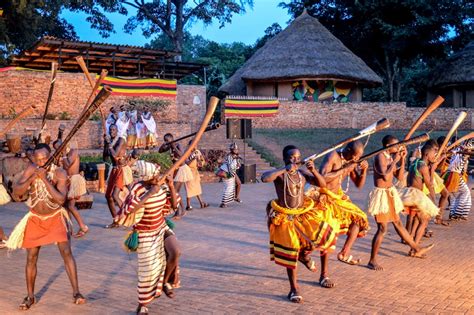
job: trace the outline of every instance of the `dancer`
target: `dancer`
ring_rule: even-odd
[[[162,290],[170,297],[174,297],[173,287],[168,283],[170,277],[176,266],[167,267],[164,236],[169,229],[165,221],[164,207],[166,203],[167,196],[165,191],[158,185],[159,167],[151,163],[142,163],[143,167],[138,167],[138,172],[142,180],[136,183],[133,187],[123,206],[121,215],[129,215],[140,210],[144,212],[139,221],[134,225],[134,229],[139,232],[137,253],[138,255],[138,303],[137,314],[148,314],[148,304],[156,297],[160,295]],[[167,183],[170,193],[172,208],[176,208],[176,193],[174,187],[172,178],[168,176]]]
[[[399,193],[405,207],[409,208],[409,215],[413,216],[413,224],[407,228],[414,239],[416,244],[419,244],[421,238],[424,234],[430,218],[437,216],[439,212],[439,208],[435,204],[435,193],[431,179],[429,164],[435,162],[438,149],[437,144],[430,142],[426,142],[421,150],[422,158],[414,161],[410,166],[407,181],[408,186],[403,188],[399,189]],[[423,191],[424,184],[429,189],[429,198]]]
[[[448,170],[445,176],[445,184],[448,190],[452,193],[452,197],[450,199],[450,209],[449,218],[454,221],[463,220],[467,220],[472,205],[471,194],[470,190],[467,184],[468,180],[468,171],[469,157],[472,156],[474,147],[474,140],[470,139],[454,151],[449,163]]]
[[[62,167],[67,173],[69,180],[69,184],[67,198],[67,208],[76,220],[79,226],[79,231],[73,236],[77,238],[82,237],[88,233],[89,229],[87,225],[84,222],[76,206],[76,200],[87,193],[86,182],[84,177],[79,173],[80,165],[80,157],[77,150],[68,148],[66,150],[66,155],[62,159]],[[61,145],[62,141],[58,139],[52,144],[55,150]]]
[[[152,148],[153,147],[157,144],[156,137],[156,123],[154,118],[152,114],[149,110],[149,106],[145,106],[144,111],[141,115],[141,117],[142,121],[146,128],[146,149]]]
[[[28,310],[36,301],[34,294],[38,257],[41,247],[56,242],[64,262],[66,271],[73,290],[73,303],[78,304],[84,304],[86,300],[79,291],[76,263],[73,256],[67,230],[68,212],[61,206],[66,202],[67,194],[67,174],[62,168],[56,168],[48,172],[42,167],[50,157],[51,150],[47,144],[38,144],[34,151],[34,164],[30,163],[18,181],[13,186],[13,193],[18,196],[29,192],[29,197],[26,203],[30,210],[27,214],[14,229],[7,243],[8,248],[12,249],[23,248],[27,249],[26,278],[28,294],[20,305],[20,310]]]
[[[159,147],[159,153],[170,152],[172,163],[176,163],[182,155],[184,151],[179,143],[173,142],[175,137],[170,133],[164,134],[164,143]],[[177,170],[174,175],[174,180],[176,184],[175,188],[178,195],[183,184],[193,179],[193,175],[191,170],[186,163],[181,166]],[[180,198],[178,210],[175,214],[175,219],[179,219],[187,214],[185,213],[182,200]]]
[[[224,208],[228,206],[231,202],[235,201],[241,203],[240,195],[241,183],[240,179],[237,175],[237,170],[241,167],[241,163],[242,159],[239,155],[239,150],[237,145],[234,141],[229,147],[230,151],[226,156],[223,163],[220,167],[218,173],[226,174],[222,177],[222,181],[224,184],[224,186],[221,203],[219,207]]]
[[[106,192],[105,195],[107,202],[113,221],[111,224],[105,226],[105,228],[114,228],[118,227],[117,222],[116,206],[120,207],[122,203],[120,197],[120,193],[124,186],[123,181],[123,167],[125,163],[126,145],[126,140],[124,134],[119,135],[117,127],[114,125],[110,125],[110,138],[105,136],[104,144],[106,153],[111,159],[113,167],[108,179]]]
[[[185,185],[187,197],[187,205],[186,210],[192,210],[191,201],[192,196],[198,199],[201,208],[206,208],[210,205],[202,200],[202,195],[201,180],[198,168],[202,167],[205,162],[204,158],[201,152],[197,149],[195,149],[186,162],[191,170],[193,176],[192,180],[185,182]],[[191,140],[188,145],[191,145]]]
[[[321,212],[315,209],[313,200],[303,195],[306,182],[325,188],[324,178],[317,172],[312,161],[307,162],[306,166],[309,172],[298,169],[301,162],[301,154],[297,147],[290,145],[283,148],[283,158],[285,167],[265,172],[261,178],[262,182],[273,182],[278,198],[270,202],[267,207],[267,214],[270,239],[270,257],[276,264],[286,267],[290,284],[289,301],[296,303],[300,303],[304,300],[299,291],[297,280],[297,262],[299,261],[311,271],[316,273],[316,266],[310,255],[312,251],[316,249],[321,251],[321,265],[320,286],[327,288],[334,287],[334,283],[329,279],[327,270],[328,258],[327,251],[335,246],[337,238],[338,222],[334,220],[328,222],[322,220]]]
[[[361,209],[351,202],[350,198],[346,194],[349,188],[350,180],[360,189],[364,186],[366,179],[368,165],[367,161],[357,162],[364,152],[364,144],[358,140],[350,143],[340,151],[334,151],[325,157],[320,168],[320,172],[324,177],[326,181],[327,187],[320,189],[320,204],[324,206],[323,209],[327,210],[335,218],[339,221],[340,227],[340,234],[346,234],[347,236],[344,246],[337,256],[339,261],[352,265],[360,264],[361,259],[355,259],[350,255],[350,251],[357,237],[365,236],[369,228],[368,220],[366,215]],[[347,185],[345,190],[342,189],[342,183],[347,177]],[[351,164],[348,167],[344,168],[347,164]]]
[[[368,268],[378,271],[384,270],[377,260],[377,255],[388,228],[388,223],[392,223],[396,231],[400,236],[411,248],[414,252],[414,257],[424,257],[425,253],[433,247],[433,245],[423,248],[419,247],[402,224],[399,217],[399,213],[403,211],[404,207],[397,190],[393,185],[393,181],[394,175],[400,179],[404,176],[406,152],[405,147],[400,151],[396,148],[377,154],[374,160],[374,185],[375,187],[369,195],[368,212],[375,217],[377,224],[377,231],[374,236],[372,243],[372,247],[370,260],[368,264]],[[398,139],[391,135],[388,135],[383,138],[382,143],[384,147],[398,143]],[[399,169],[397,169],[397,163],[401,161]]]

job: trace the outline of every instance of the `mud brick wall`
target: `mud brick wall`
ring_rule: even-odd
[[[81,149],[95,149],[103,147],[102,128],[100,122],[92,121],[87,121],[74,137],[71,141],[74,147]],[[164,123],[162,122],[157,124],[158,141],[161,142],[165,133],[169,132],[173,133],[176,137],[181,137],[194,131],[189,123],[184,122],[180,123]],[[40,129],[41,123],[41,119],[24,119],[17,124],[9,133],[13,133],[22,136],[31,136],[33,132],[30,129]],[[56,139],[58,127],[61,123],[66,125],[66,130],[64,136],[66,136],[73,126],[76,120],[48,120],[46,133],[51,135],[52,139]],[[9,120],[5,119],[0,119],[0,131],[8,124]],[[0,140],[5,140],[5,136],[4,138]]]
[[[325,104],[305,102],[284,102],[280,103],[279,112],[277,116],[270,118],[261,118],[253,119],[253,128],[279,128],[283,129],[290,128],[350,128],[361,129],[384,117],[390,120],[392,129],[409,129],[414,122],[426,108],[407,107],[405,103],[356,103],[334,104]],[[458,115],[462,111],[468,111],[468,116],[462,124],[460,129],[472,129],[474,126],[474,108],[439,108],[430,115],[420,128],[426,130],[444,130],[449,129]]]
[[[0,116],[10,117],[13,112],[18,113],[32,104],[39,106],[34,117],[40,118],[44,110],[48,94],[50,82],[50,73],[33,71],[6,71],[0,73]],[[206,99],[206,91],[205,86],[177,85],[177,98],[163,98],[170,103],[166,110],[155,113],[155,119],[159,122],[170,122],[175,123],[186,122],[197,125],[205,113]],[[57,77],[49,112],[56,115],[65,112],[73,118],[77,118],[89,96],[91,89],[85,76],[81,73],[61,73]],[[110,107],[128,104],[129,97],[113,95],[103,105],[107,114]],[[195,104],[195,95],[199,98],[200,104]]]

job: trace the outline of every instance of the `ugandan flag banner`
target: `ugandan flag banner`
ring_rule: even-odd
[[[247,118],[272,117],[278,114],[279,103],[279,99],[261,99],[257,100],[235,99],[231,99],[225,98],[225,114],[226,118]]]
[[[145,79],[139,78],[133,78],[135,79],[128,78],[107,76],[103,81],[101,85],[108,85],[112,90],[112,95],[129,96],[133,97],[142,96],[150,96],[170,98],[176,98],[177,92],[177,80],[168,80],[149,78]],[[96,75],[96,79],[98,79],[99,75]]]

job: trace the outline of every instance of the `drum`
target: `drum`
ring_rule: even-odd
[[[2,165],[1,170],[3,175],[3,179],[4,185],[7,190],[11,195],[12,191],[12,187],[13,183],[19,179],[23,173],[23,172],[28,166],[30,162],[29,162],[28,158],[14,157],[6,157],[1,161]],[[18,202],[22,201],[26,201],[28,195],[27,193],[23,196],[18,196],[12,195],[13,199]]]
[[[91,194],[87,194],[82,196],[77,200],[76,200],[75,204],[77,208],[77,209],[81,210],[86,209],[91,209],[93,204],[93,197]]]
[[[7,144],[8,148],[11,153],[16,153],[20,152],[21,148],[21,138],[19,134],[9,133],[6,134]]]

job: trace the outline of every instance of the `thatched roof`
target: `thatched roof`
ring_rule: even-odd
[[[443,64],[434,71],[434,79],[430,83],[430,87],[443,87],[453,85],[474,85],[474,41],[471,41],[464,49],[454,54]]]
[[[311,16],[306,11],[295,19],[287,28],[271,39],[250,58],[219,90],[231,94],[237,94],[245,88],[245,83],[241,80],[252,81],[283,81],[295,79],[337,79],[369,85],[381,84],[382,80],[375,72],[366,65],[364,61],[351,52],[344,44],[333,35],[315,18]]]

